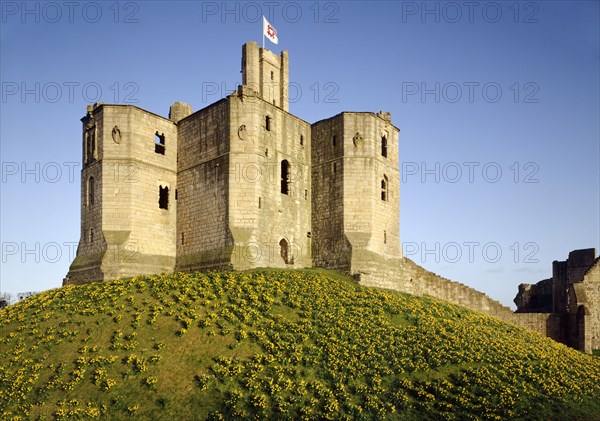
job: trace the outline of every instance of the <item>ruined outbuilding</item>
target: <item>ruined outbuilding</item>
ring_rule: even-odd
[[[539,313],[547,315],[547,335],[552,338],[571,347],[588,352],[594,349],[600,349],[600,314],[598,310],[600,303],[600,257],[596,257],[595,248],[571,251],[566,261],[554,261],[552,265],[552,278],[546,279],[532,285],[528,284],[519,284],[519,291],[514,301],[517,306],[517,313]]]

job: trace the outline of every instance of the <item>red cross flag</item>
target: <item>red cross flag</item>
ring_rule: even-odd
[[[277,32],[273,26],[268,22],[264,16],[263,17],[263,36],[265,36],[272,42],[278,45],[278,41]]]

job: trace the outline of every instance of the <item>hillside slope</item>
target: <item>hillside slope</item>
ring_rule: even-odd
[[[45,292],[0,311],[0,419],[80,419],[93,418],[126,419],[230,419],[251,417],[285,419],[518,419],[593,420],[600,411],[600,359],[585,355],[540,336],[484,315],[437,300],[359,286],[337,273],[320,271],[270,271],[185,273],[65,287]]]

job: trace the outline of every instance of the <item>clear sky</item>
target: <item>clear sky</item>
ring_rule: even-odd
[[[476,2],[193,2],[134,1],[130,2],[1,2],[0,65],[2,88],[0,127],[2,172],[1,193],[2,292],[40,291],[61,286],[80,236],[81,119],[89,102],[130,103],[166,117],[173,101],[186,101],[198,110],[230,93],[240,81],[241,44],[261,40],[261,14],[278,30],[279,44],[265,44],[274,51],[289,50],[291,112],[311,123],[344,111],[389,111],[400,130],[401,208],[401,240],[405,254],[429,270],[479,289],[509,306],[520,282],[534,282],[551,276],[552,260],[564,260],[572,249],[600,247],[600,75],[599,1]]]

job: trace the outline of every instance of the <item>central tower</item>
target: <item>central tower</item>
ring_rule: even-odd
[[[265,101],[289,112],[288,86],[289,82],[289,71],[288,52],[283,50],[279,56],[272,52],[264,48],[259,48],[257,42],[250,42],[243,45],[242,52],[242,85],[256,92],[258,96]]]
[[[311,133],[310,124],[289,113],[287,90],[289,76],[288,55],[284,50],[279,56],[252,41],[242,46],[242,85],[231,95],[179,121],[178,166],[177,270],[193,270],[215,268],[248,269],[254,267],[269,267],[294,268],[311,266],[311,179],[310,164]]]

